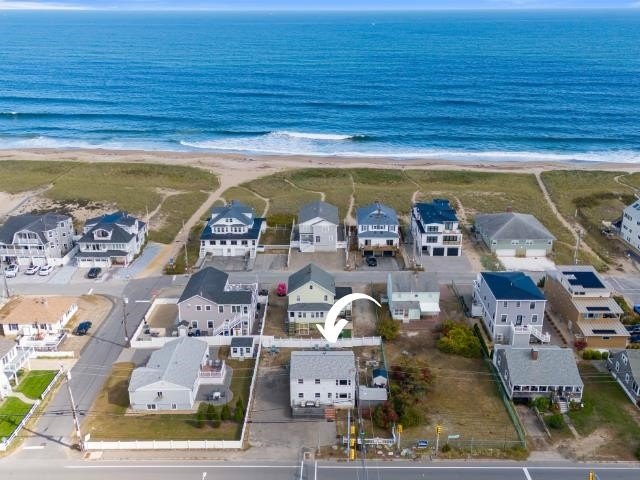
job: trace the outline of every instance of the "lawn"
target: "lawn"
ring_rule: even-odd
[[[599,429],[605,428],[609,433],[607,441],[602,444],[595,453],[608,459],[612,456],[626,460],[635,459],[634,454],[640,447],[640,414],[615,380],[607,373],[600,372],[586,362],[580,365],[580,371],[584,384],[583,409],[568,413],[576,429],[581,436],[587,436]]]
[[[640,183],[640,173],[625,175],[619,172],[579,171],[551,171],[542,173],[542,178],[554,202],[563,216],[572,223],[577,219],[585,231],[585,240],[606,262],[613,263],[625,248],[620,242],[610,240],[601,234],[601,220],[612,221],[622,216],[622,209],[634,201],[634,189],[627,185],[638,187]],[[619,182],[615,181],[618,176]]]
[[[104,208],[125,210],[144,219],[147,211],[152,212],[160,205],[159,211],[151,220],[150,240],[169,244],[181,227],[182,221],[188,219],[206,199],[209,192],[214,191],[219,185],[217,177],[208,171],[192,167],[148,164],[61,162],[1,161],[0,166],[0,191],[15,193],[51,186],[42,196],[54,202],[56,210],[61,210],[60,205],[67,206],[70,212],[75,208]]]
[[[222,197],[228,202],[232,200],[237,200],[253,208],[258,216],[261,216],[266,206],[266,202],[256,195],[250,190],[244,187],[231,187],[223,192]]]
[[[25,403],[15,397],[7,397],[1,405],[0,403],[0,438],[9,437],[27,414],[31,408],[31,405]]]
[[[234,422],[223,422],[220,427],[214,428],[207,424],[202,428],[198,428],[196,422],[196,414],[151,414],[125,415],[129,404],[128,391],[128,380],[134,367],[133,363],[120,363],[114,365],[111,373],[90,411],[85,430],[91,433],[93,439],[99,440],[236,440],[240,438],[242,425]],[[233,375],[231,386],[235,399],[242,397],[246,408],[254,361],[228,362],[233,369],[238,362],[238,372]],[[232,400],[231,409],[235,404],[235,400]]]
[[[14,390],[22,393],[27,397],[34,400],[39,399],[42,393],[51,383],[58,372],[50,370],[32,370],[21,380],[19,384]]]

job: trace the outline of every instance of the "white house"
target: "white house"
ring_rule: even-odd
[[[73,255],[73,237],[74,233],[73,222],[71,216],[50,213],[39,215],[27,214],[9,217],[0,229],[0,257],[3,261],[20,265],[36,265],[40,266],[47,265],[59,266],[67,264]]]
[[[7,339],[0,337],[0,399],[6,397],[12,390],[10,382],[11,379],[17,383],[17,373],[25,364],[29,367],[29,360],[33,350],[19,347],[14,340]]]
[[[123,211],[118,211],[87,220],[83,228],[83,235],[78,241],[79,251],[76,257],[78,267],[85,268],[99,267],[106,268],[113,266],[128,266],[142,250],[147,236],[147,224]]]
[[[624,209],[621,225],[620,236],[624,241],[640,252],[640,200],[636,200],[635,202]]]
[[[364,256],[394,256],[397,252],[399,245],[399,223],[396,211],[390,207],[377,202],[373,204],[358,208],[356,212],[357,228],[358,247]]]
[[[335,251],[339,248],[345,248],[344,232],[340,228],[340,224],[338,207],[322,201],[315,201],[301,207],[298,214],[298,222],[294,236],[294,244],[297,239],[299,250],[302,252],[308,252]]]
[[[266,219],[256,217],[254,210],[250,207],[238,201],[234,200],[223,206],[213,208],[210,218],[200,236],[200,249],[199,254],[200,258],[207,256],[244,256],[255,257],[261,234],[266,230]]]
[[[248,337],[238,337],[236,336],[231,339],[230,350],[230,356],[235,359],[253,358],[255,350],[254,347],[254,337],[246,336]]]
[[[390,312],[393,319],[408,322],[412,320],[418,320],[424,316],[438,315],[440,311],[439,305],[440,291],[436,274],[424,272],[393,272],[388,274],[387,281],[387,294]]]
[[[429,203],[417,203],[413,205],[411,216],[411,230],[416,243],[415,247],[423,256],[460,256],[462,252],[462,234],[455,211],[451,207],[448,200],[442,199],[436,199]]]
[[[224,380],[226,367],[223,361],[209,359],[208,344],[202,340],[192,337],[181,337],[167,343],[160,349],[153,352],[150,357],[146,366],[137,368],[133,371],[128,387],[131,409],[149,411],[184,410],[192,410],[196,401],[199,387],[204,384],[222,384]]]
[[[474,284],[472,315],[482,317],[483,322],[492,339],[495,343],[527,347],[532,340],[543,343],[550,343],[550,334],[543,332],[544,317],[546,305],[546,298],[530,277],[521,272],[480,272]]]
[[[290,378],[290,406],[295,407],[320,407],[353,408],[356,396],[355,388],[356,380],[356,372],[355,357],[353,351],[295,351],[291,353]]]

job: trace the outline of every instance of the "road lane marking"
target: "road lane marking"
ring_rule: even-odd
[[[45,448],[44,446],[40,445],[36,445],[32,446],[25,446],[24,445],[23,450],[40,450]]]
[[[134,469],[182,469],[186,468],[197,469],[240,469],[244,468],[251,469],[265,468],[276,469],[286,469],[299,468],[299,465],[186,465],[183,464],[179,465],[68,465],[63,468],[70,469],[125,469],[129,468]]]
[[[527,480],[532,480],[527,468],[526,467],[522,467],[524,468],[522,469],[525,475],[526,479]]]
[[[88,292],[88,295],[91,295],[94,289],[92,288],[90,288]]]

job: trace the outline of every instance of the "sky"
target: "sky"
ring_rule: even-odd
[[[222,10],[375,10],[434,9],[511,9],[590,8],[640,8],[640,0],[0,0],[0,9],[120,9],[136,10],[199,9]]]

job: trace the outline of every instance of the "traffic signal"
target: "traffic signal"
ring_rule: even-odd
[[[589,480],[597,480],[597,478],[595,474],[595,472],[591,471],[589,473]]]
[[[437,435],[440,435],[442,432],[442,427],[441,425],[437,425],[435,430]]]

